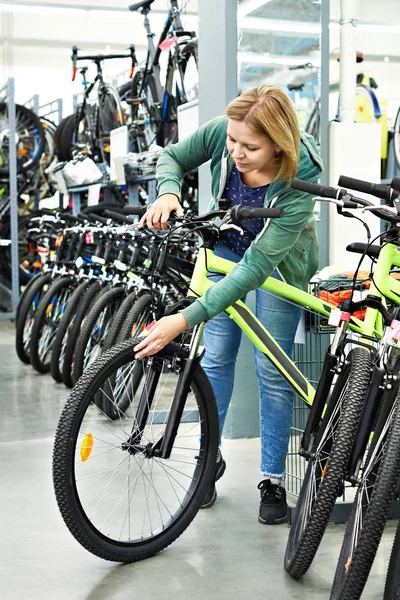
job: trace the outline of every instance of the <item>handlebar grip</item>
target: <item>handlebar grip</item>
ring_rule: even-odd
[[[291,186],[294,189],[308,193],[318,196],[335,199],[344,195],[341,190],[337,190],[336,188],[312,183],[299,179],[293,179]]]
[[[96,223],[100,223],[104,225],[107,225],[108,221],[107,219],[99,215],[92,213],[85,213],[85,215],[86,217],[91,219],[92,221]]]
[[[75,223],[85,224],[85,220],[82,218],[78,216],[72,215],[68,213],[62,213],[61,218],[65,221],[67,221]]]
[[[396,192],[400,192],[400,177],[393,177],[391,182],[390,187],[396,191]]]
[[[92,220],[94,219],[88,216],[88,215],[81,212],[77,214],[79,218],[84,220],[85,222],[89,221],[90,222],[95,222]]]
[[[116,213],[112,211],[106,210],[103,213],[105,217],[108,217],[116,222],[118,222],[124,224],[132,225],[133,221],[127,217],[119,213]]]
[[[246,219],[263,218],[267,219],[270,218],[281,218],[284,214],[284,208],[252,208],[245,206],[238,206],[236,211],[236,215],[238,219],[242,220]]]
[[[123,210],[125,214],[134,215],[141,217],[146,212],[147,208],[148,207],[142,206],[124,206]]]
[[[44,208],[40,209],[40,210],[43,215],[47,215],[56,217],[57,215],[56,211]]]
[[[390,200],[391,196],[391,190],[389,186],[381,184],[375,184],[370,182],[349,177],[345,176],[340,176],[338,181],[338,185],[358,191],[364,193],[366,193],[385,200]]]

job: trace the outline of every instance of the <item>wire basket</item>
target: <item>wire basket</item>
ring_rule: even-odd
[[[335,329],[329,325],[327,317],[313,311],[306,311],[306,335],[304,344],[295,344],[293,353],[294,361],[299,369],[315,388],[318,384],[326,351],[330,344],[331,336]],[[301,399],[296,395],[294,401],[294,405],[289,445],[286,460],[286,489],[291,495],[298,497],[304,476],[307,464],[304,458],[300,457],[298,453],[301,439],[309,413],[309,409]],[[310,284],[310,292],[314,295],[321,298],[330,303],[338,305],[345,300],[350,298],[353,284],[352,278],[344,275],[337,275],[328,279],[315,282]],[[368,288],[367,278],[360,278],[356,282],[356,299],[360,299],[361,295],[365,293]]]

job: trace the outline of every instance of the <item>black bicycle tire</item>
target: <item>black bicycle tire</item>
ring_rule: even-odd
[[[123,112],[118,92],[114,87],[108,84],[104,84],[99,90],[97,120],[97,135],[99,143],[100,152],[103,162],[110,165],[110,151],[107,153],[105,149],[104,136],[109,135],[111,130],[102,132],[102,113],[103,111],[101,95],[107,95],[112,98],[118,111],[120,114],[120,121],[119,125],[114,126],[111,128],[115,129],[124,125],[123,118]],[[109,147],[111,143],[109,140]]]
[[[30,364],[30,353],[24,347],[24,332],[26,320],[33,300],[36,295],[46,284],[50,282],[51,278],[51,274],[46,274],[39,278],[32,284],[27,292],[23,296],[18,308],[18,313],[16,321],[16,338],[15,342],[16,346],[16,351],[19,359],[26,364]]]
[[[129,338],[138,336],[136,333],[132,336],[132,329],[134,325],[137,321],[139,316],[143,313],[144,310],[151,307],[152,303],[152,297],[150,293],[145,294],[137,298],[127,314],[124,322],[121,328],[118,336],[115,343],[119,344]]]
[[[69,276],[57,278],[40,301],[35,316],[32,328],[32,332],[30,350],[30,358],[32,367],[38,372],[42,374],[48,373],[50,370],[50,362],[43,362],[39,354],[39,345],[42,329],[46,315],[47,308],[53,296],[58,294],[66,288],[70,287],[73,288],[77,282]]]
[[[137,298],[135,291],[131,291],[126,297],[123,301],[104,341],[104,352],[116,344],[118,339],[119,333],[132,306],[136,302]]]
[[[99,315],[112,301],[123,296],[124,292],[123,287],[116,287],[111,289],[106,289],[100,293],[96,301],[92,306],[85,320],[77,341],[75,346],[73,358],[74,368],[72,376],[73,383],[75,384],[83,373],[85,351],[93,328]]]
[[[400,596],[400,521],[396,531],[396,532],[389,563],[383,600],[399,600]]]
[[[16,315],[15,319],[16,323],[17,324],[22,304],[24,301],[24,299],[28,293],[32,286],[39,278],[43,277],[44,273],[43,272],[39,272],[31,278],[25,286],[19,298],[19,300],[16,311]]]
[[[44,149],[45,140],[44,137],[44,131],[39,118],[33,111],[22,105],[15,104],[16,118],[16,125],[18,129],[18,119],[22,116],[25,121],[30,120],[37,130],[37,133],[39,137],[39,149],[37,154],[26,167],[17,162],[17,166],[18,172],[25,172],[34,169],[39,162]],[[0,176],[9,176],[9,166],[4,167],[0,165]],[[0,110],[3,110],[7,103],[0,102]]]
[[[356,516],[357,501],[363,486],[359,486],[347,526],[331,591],[331,600],[359,600],[365,585],[376,554],[387,519],[390,507],[398,485],[400,473],[400,391],[396,399],[396,405],[382,457],[376,470],[377,474],[367,508],[363,514],[362,527],[358,531],[357,545],[350,563],[346,544],[351,537]],[[367,460],[372,457],[370,452]],[[363,470],[367,470],[365,464]],[[347,572],[343,577],[343,571]]]
[[[62,379],[67,388],[73,388],[73,383],[72,370],[74,350],[78,339],[83,322],[88,313],[102,290],[100,282],[94,281],[89,286],[83,297],[76,313],[73,325],[69,334],[65,353],[62,374]]]
[[[76,313],[83,296],[87,288],[87,281],[84,281],[78,285],[69,300],[68,305],[59,324],[55,340],[53,344],[50,368],[51,375],[57,383],[61,383],[63,380],[62,374],[59,363],[61,354],[63,347],[64,338],[68,331],[70,324]]]
[[[132,329],[145,310],[151,307],[152,303],[152,298],[151,294],[145,294],[136,299],[136,300],[128,312],[115,341],[117,345],[133,337],[137,337],[137,334],[132,337]],[[114,384],[114,381],[111,377],[111,384],[105,384],[105,393],[98,394],[98,405],[102,407],[103,412],[112,420],[119,418],[120,411],[125,412],[129,405],[129,397],[126,397],[126,403],[122,402],[118,404],[118,408],[109,402],[110,393],[107,394],[107,387]],[[135,365],[135,373],[130,380],[130,388],[135,393],[139,386],[143,375],[142,363]]]
[[[284,561],[285,570],[294,578],[299,578],[307,571],[312,562],[319,547],[336,500],[343,485],[344,477],[361,414],[370,379],[371,357],[370,353],[366,348],[358,347],[351,351],[346,359],[349,363],[347,370],[343,370],[332,391],[326,412],[317,435],[297,503],[295,515],[290,531]],[[313,454],[322,440],[339,397],[347,382],[349,382],[349,390],[343,402],[342,414],[338,420],[337,435],[329,451],[326,471],[323,477],[321,472],[320,482],[311,511],[307,512],[308,516],[306,524],[301,532],[297,530],[302,524],[302,511],[308,500],[307,492],[313,472],[314,460]]]
[[[194,373],[191,386],[198,395],[202,411],[202,421],[207,428],[206,435],[200,437],[206,439],[206,446],[201,461],[203,465],[196,489],[177,520],[149,542],[145,542],[134,548],[128,548],[128,544],[123,542],[114,543],[101,534],[95,533],[90,523],[81,511],[81,504],[75,493],[75,488],[73,480],[74,446],[77,430],[84,415],[85,405],[89,404],[92,395],[96,394],[97,381],[101,381],[112,371],[133,359],[132,347],[138,342],[134,338],[109,350],[87,369],[73,390],[61,415],[55,438],[53,454],[53,481],[56,498],[63,519],[71,533],[84,548],[101,558],[117,562],[133,562],[153,556],[171,544],[189,525],[197,513],[215,469],[215,465],[218,442],[218,415],[214,395],[209,381],[199,364]]]
[[[145,77],[146,84],[143,87],[143,93],[147,87],[149,88],[153,99],[153,101],[160,102],[157,98],[157,88],[154,76],[151,72],[148,72]],[[139,84],[140,77],[143,77],[143,71],[139,69],[135,74],[132,80],[131,89],[131,93],[133,98],[138,97],[138,94],[142,86],[140,82]],[[162,145],[162,140],[160,139],[161,131],[161,123],[157,132],[154,137],[154,141],[159,145]],[[131,113],[132,117],[132,120],[136,120],[135,112],[137,109],[135,105],[132,105]],[[139,152],[143,151],[138,144],[135,148],[135,151]],[[134,138],[132,141],[137,144],[137,142]],[[145,94],[145,95],[147,99],[147,94]]]

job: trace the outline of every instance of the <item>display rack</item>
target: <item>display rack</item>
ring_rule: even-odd
[[[10,227],[11,249],[11,310],[7,312],[0,312],[0,319],[11,319],[15,318],[19,297],[19,279],[18,256],[18,193],[17,170],[16,135],[16,118],[15,95],[15,89],[14,78],[9,78],[7,82],[0,90],[0,96],[7,104],[8,115],[9,143],[9,182],[10,204]],[[1,283],[1,292],[4,294],[10,290]]]

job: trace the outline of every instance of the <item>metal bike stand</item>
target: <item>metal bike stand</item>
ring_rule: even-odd
[[[16,135],[16,118],[15,95],[15,89],[14,78],[9,78],[7,84],[0,89],[0,97],[7,101],[8,112],[9,138],[9,181],[10,203],[10,227],[11,249],[11,312],[0,312],[0,319],[11,319],[15,318],[19,297],[19,279],[18,256],[18,195],[17,172]]]
[[[32,110],[38,117],[39,115],[39,96],[40,95],[36,94],[29,99],[24,103],[24,106],[30,110]],[[38,209],[40,197],[39,196],[39,190],[36,186],[34,192],[34,209]]]

